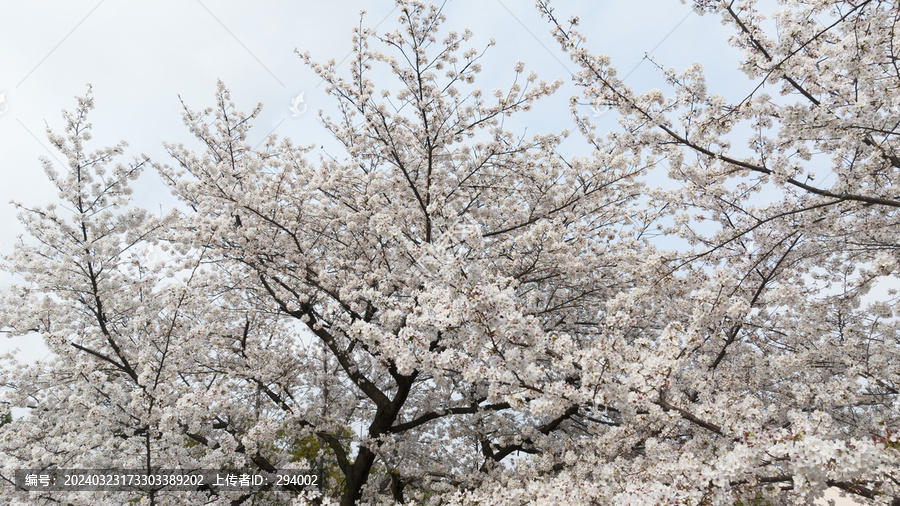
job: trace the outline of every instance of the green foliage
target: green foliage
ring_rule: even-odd
[[[754,498],[749,502],[746,503],[741,500],[737,500],[733,506],[774,506],[769,500],[765,499],[762,493],[758,492]]]
[[[308,462],[314,468],[323,472],[323,485],[322,490],[324,494],[334,497],[339,497],[343,491],[344,485],[343,475],[338,465],[334,451],[316,435],[308,435],[302,438],[288,435],[284,430],[278,430],[270,447],[272,452],[282,451],[290,455],[289,462]],[[351,437],[352,433],[349,429],[345,429],[340,438],[346,440]],[[349,451],[345,447],[345,452]]]

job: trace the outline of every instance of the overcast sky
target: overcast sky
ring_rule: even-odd
[[[92,84],[96,107],[90,119],[94,126],[93,149],[127,140],[129,157],[143,153],[160,163],[169,162],[161,142],[190,142],[191,138],[181,121],[180,97],[194,110],[213,105],[217,79],[226,82],[238,107],[247,112],[259,101],[265,105],[250,141],[254,144],[274,131],[301,144],[328,144],[330,138],[316,119],[319,108],[328,112],[335,104],[325,95],[325,86],[302,62],[294,50],[310,51],[316,60],[343,60],[351,50],[350,34],[365,9],[364,23],[382,33],[396,28],[399,12],[391,0],[314,2],[265,1],[250,3],[227,0],[163,0],[155,2],[116,0],[63,0],[35,2],[5,2],[0,33],[0,165],[0,254],[8,254],[21,230],[9,200],[42,205],[55,196],[37,160],[41,156],[65,160],[48,146],[45,131],[47,125],[61,133],[63,126],[60,110],[74,108],[74,98]],[[664,64],[680,69],[697,60],[707,69],[711,89],[724,94],[745,92],[750,84],[736,70],[740,54],[725,43],[729,34],[717,19],[699,16],[677,0],[593,1],[557,0],[554,4],[561,19],[578,14],[591,51],[609,54],[629,83],[640,91],[660,85],[659,74],[642,59],[647,51]],[[486,90],[510,85],[514,63],[521,59],[543,79],[568,78],[576,67],[562,54],[531,0],[450,0],[444,8],[447,29],[472,28],[477,48],[493,37],[497,42],[482,62],[485,70],[480,86]],[[569,84],[530,115],[530,133],[571,127],[568,98],[579,91]],[[135,196],[137,203],[155,212],[172,204],[157,176],[148,172],[139,182]],[[288,108],[301,92],[307,113],[294,118]],[[44,352],[27,342],[17,342],[27,358]],[[614,114],[596,118],[603,124],[615,127]],[[0,272],[0,288],[15,280]]]

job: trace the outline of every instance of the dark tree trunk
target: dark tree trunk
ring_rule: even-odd
[[[367,481],[375,459],[375,453],[365,447],[361,447],[357,458],[351,468],[351,471],[345,477],[345,486],[340,502],[341,506],[352,506],[356,504],[361,497],[361,490]]]

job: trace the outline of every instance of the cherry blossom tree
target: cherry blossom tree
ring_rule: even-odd
[[[221,82],[212,108],[196,111],[185,105],[184,121],[202,149],[169,143],[173,166],[151,163],[183,205],[168,215],[154,216],[128,202],[132,184],[148,160],[108,168],[125,145],[88,152],[90,94],[66,117],[66,136],[49,135],[69,163],[64,173],[43,162],[60,195],[56,206],[20,206],[27,233],[5,265],[22,280],[0,298],[0,329],[16,335],[38,333],[55,354],[49,360],[3,371],[3,402],[31,413],[0,426],[4,479],[16,468],[275,469],[316,465],[326,470],[325,490],[313,495],[299,491],[56,493],[14,496],[24,502],[188,504],[372,503],[485,504],[791,504],[813,499],[832,486],[872,503],[900,502],[896,299],[865,296],[896,273],[897,202],[897,73],[892,51],[898,8],[886,2],[792,2],[775,17],[779,38],[769,38],[753,2],[700,2],[699,12],[718,13],[737,30],[733,42],[748,52],[742,68],[759,86],[736,104],[708,92],[699,65],[680,73],[662,69],[672,91],[637,94],[617,78],[608,58],[590,53],[574,19],[562,24],[548,2],[537,2],[561,46],[583,70],[574,78],[588,101],[617,108],[622,128],[602,136],[573,103],[575,126],[589,147],[581,157],[562,151],[567,131],[527,135],[507,128],[507,117],[526,117],[534,102],[558,90],[517,63],[509,69],[512,84],[485,94],[475,84],[484,52],[469,31],[445,31],[441,7],[401,0],[399,29],[381,35],[361,24],[354,32],[350,71],[300,55],[325,82],[338,112],[319,117],[343,149],[335,155],[270,137],[257,149],[247,139],[261,106],[241,113]],[[663,164],[676,190],[649,187]],[[685,239],[690,247],[674,248],[665,237]]]
[[[4,404],[31,409],[31,414],[4,424],[0,446],[4,461],[4,479],[12,485],[14,469],[142,469],[149,473],[161,468],[216,469],[254,465],[262,469],[276,469],[269,457],[282,467],[291,467],[275,433],[281,420],[265,416],[260,405],[261,389],[251,381],[262,376],[244,374],[240,370],[275,371],[293,356],[290,337],[265,313],[243,311],[243,301],[213,290],[217,285],[204,268],[203,250],[172,242],[177,215],[155,217],[129,203],[132,183],[147,164],[146,158],[109,167],[123,152],[125,143],[91,152],[86,147],[91,137],[87,114],[94,105],[89,91],[73,113],[65,113],[66,136],[47,131],[52,145],[64,155],[69,165],[62,174],[49,158],[42,160],[45,172],[58,190],[58,202],[38,208],[17,204],[29,237],[20,241],[5,267],[22,276],[24,283],[5,292],[0,303],[0,326],[11,335],[40,334],[53,357],[33,365],[8,367],[3,370]],[[24,504],[42,500],[98,504],[104,501],[83,492],[25,495]],[[147,493],[107,493],[108,504],[121,504],[142,496],[152,504],[186,495]],[[239,499],[241,494],[221,492],[220,498]]]
[[[581,352],[594,348],[598,313],[606,313],[604,303],[635,283],[635,273],[623,264],[639,260],[646,245],[629,230],[628,211],[640,197],[639,170],[616,148],[590,159],[565,159],[556,153],[560,134],[517,135],[503,128],[504,118],[523,111],[560,85],[541,82],[519,62],[510,71],[515,83],[489,97],[473,85],[482,51],[464,48],[472,33],[441,32],[441,8],[401,1],[401,29],[380,37],[365,27],[356,30],[350,76],[339,76],[334,63],[320,64],[303,55],[338,102],[339,117],[322,116],[322,122],[342,144],[347,154],[309,162],[306,149],[273,139],[257,152],[245,141],[253,115],[237,113],[226,89],[220,88],[215,109],[185,112],[185,120],[207,150],[200,154],[176,144],[169,148],[180,167],[162,170],[177,195],[196,210],[188,234],[202,242],[211,262],[234,267],[224,275],[260,308],[305,326],[319,355],[317,382],[265,381],[267,398],[290,419],[297,438],[314,435],[333,451],[342,474],[342,504],[388,493],[395,500],[431,497],[509,476],[516,456],[541,458],[535,473],[546,472],[605,416],[585,403],[594,393],[580,384]],[[391,88],[369,76],[387,69],[398,82]],[[343,436],[348,425],[356,429],[352,437]]]
[[[651,194],[666,234],[688,240],[693,249],[670,256],[671,277],[685,283],[682,318],[666,322],[666,331],[649,338],[657,350],[668,332],[679,340],[664,379],[653,388],[659,406],[680,413],[683,420],[648,429],[631,445],[604,452],[599,461],[619,460],[612,468],[621,474],[618,482],[601,481],[615,491],[618,504],[653,497],[660,502],[723,503],[736,500],[793,503],[820,496],[825,486],[837,487],[864,501],[900,504],[900,456],[896,437],[898,417],[898,348],[895,294],[865,297],[873,287],[896,286],[900,159],[896,22],[900,15],[896,2],[790,1],[768,21],[754,1],[693,1],[697,13],[718,16],[735,31],[729,42],[745,52],[739,66],[749,79],[748,94],[729,99],[709,91],[699,64],[680,72],[657,65],[671,90],[637,93],[620,79],[607,56],[591,53],[574,17],[562,23],[547,1],[537,2],[559,43],[581,70],[575,78],[588,102],[616,108],[622,129],[601,138],[587,118],[575,116],[580,130],[599,150],[608,145],[629,146],[639,157],[664,163],[679,188]]]

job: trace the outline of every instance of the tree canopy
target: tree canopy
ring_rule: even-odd
[[[2,372],[4,405],[30,408],[30,414],[0,425],[0,448],[7,495],[24,503],[261,504],[321,503],[522,504],[790,504],[813,500],[832,487],[870,504],[900,504],[900,355],[896,292],[874,297],[871,291],[897,282],[900,198],[900,68],[898,58],[900,8],[894,2],[790,0],[767,21],[753,1],[695,1],[695,9],[730,25],[753,91],[736,103],[709,91],[699,64],[679,72],[657,64],[670,89],[639,92],[624,84],[606,56],[592,53],[574,15],[566,20],[545,0],[536,5],[562,50],[581,70],[572,78],[584,95],[572,98],[574,130],[526,135],[505,125],[559,88],[511,61],[512,84],[487,94],[476,86],[482,54],[469,31],[447,31],[441,7],[412,0],[398,0],[402,14],[394,32],[356,28],[349,73],[304,53],[301,58],[324,80],[339,112],[319,119],[344,149],[334,156],[272,136],[256,149],[247,138],[260,106],[242,113],[221,81],[210,109],[184,108],[184,122],[203,150],[167,143],[172,166],[143,157],[121,164],[125,144],[90,151],[90,91],[65,118],[65,134],[47,133],[70,167],[60,174],[47,159],[43,168],[58,190],[58,202],[40,206],[18,204],[27,233],[4,265],[22,281],[0,295],[0,328],[13,335],[39,334],[54,356],[32,365],[8,365]],[[14,469],[281,469],[322,468],[323,490],[20,493],[12,485]],[[129,202],[136,178],[149,167],[161,176],[182,205],[157,217]],[[615,109],[620,127],[603,133],[575,106],[586,101]],[[578,154],[560,146],[570,136],[587,141]]]

